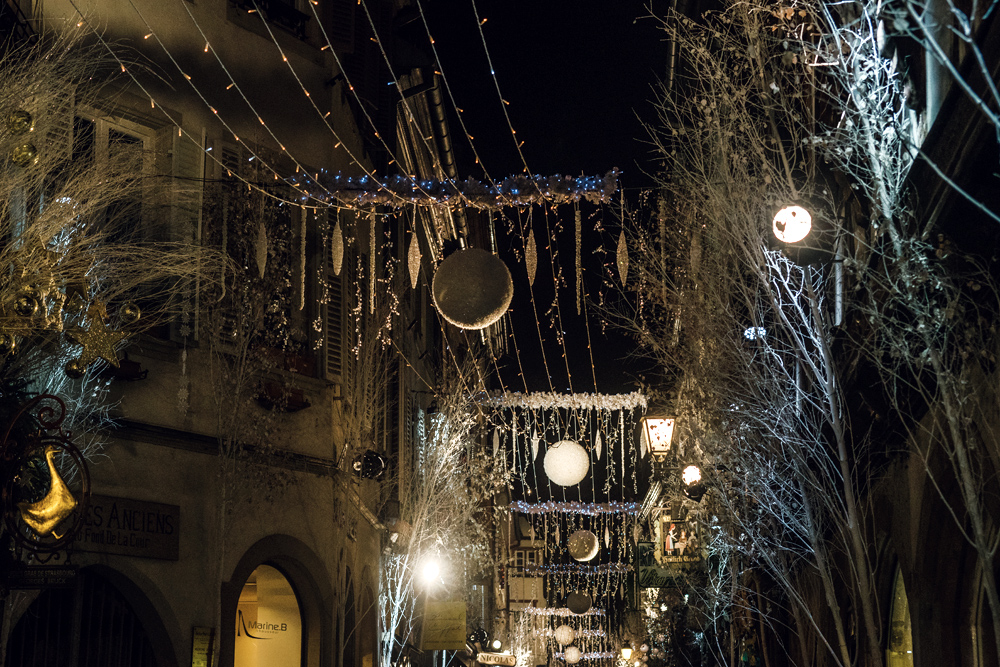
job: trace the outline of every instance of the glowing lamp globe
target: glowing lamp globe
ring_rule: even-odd
[[[570,646],[566,648],[564,655],[566,663],[571,664],[575,664],[579,662],[582,658],[582,654],[579,648],[574,646]]]
[[[682,470],[682,481],[687,487],[698,483],[701,479],[701,472],[699,467],[694,465],[689,465]]]
[[[564,624],[556,628],[554,632],[554,637],[559,644],[563,646],[567,646],[571,644],[575,638],[575,632],[573,628]]]
[[[780,241],[787,244],[798,243],[808,236],[812,228],[812,215],[804,208],[797,205],[790,205],[782,208],[774,215],[772,226],[772,230],[776,238]]]
[[[576,442],[568,440],[562,440],[549,447],[546,452],[543,464],[544,470],[548,478],[552,483],[565,487],[577,485],[585,478],[589,471],[590,465],[590,458],[588,452]]]
[[[585,562],[592,560],[599,552],[600,548],[598,538],[593,532],[586,530],[578,530],[571,534],[568,541],[568,549],[570,554],[576,561]]]
[[[507,310],[513,297],[513,285],[511,275],[505,264],[495,255],[483,249],[467,248],[452,253],[440,264],[433,278],[432,291],[435,306],[446,321],[460,328],[470,330],[483,329],[500,319]]]
[[[632,654],[632,647],[621,647],[621,657],[626,661],[630,659]]]

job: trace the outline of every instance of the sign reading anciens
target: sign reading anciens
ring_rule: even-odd
[[[74,550],[136,557],[179,560],[180,507],[175,505],[98,495],[91,495],[86,517],[73,545]]]

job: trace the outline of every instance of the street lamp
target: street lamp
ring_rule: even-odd
[[[773,214],[771,228],[774,238],[786,256],[793,262],[803,266],[831,261],[833,257],[834,228],[830,220],[822,214],[823,208],[804,201],[789,201],[781,204]]]
[[[424,562],[422,569],[422,575],[425,585],[431,586],[439,580],[440,576],[440,565],[436,559],[430,558]]]
[[[659,459],[666,458],[670,451],[675,423],[675,418],[660,416],[646,416],[641,419],[641,437],[644,445],[653,456]]]
[[[631,658],[632,652],[632,648],[629,646],[623,646],[620,650],[621,655],[622,659],[627,661]]]

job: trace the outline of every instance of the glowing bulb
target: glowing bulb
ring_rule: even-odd
[[[684,468],[682,472],[682,481],[687,487],[695,484],[701,480],[701,472],[698,466],[691,465]]]
[[[804,239],[811,232],[811,214],[800,205],[783,206],[775,215],[773,221],[773,232],[776,238],[785,243],[796,243]]]
[[[621,647],[621,655],[624,660],[629,660],[632,654],[632,649],[629,647]]]
[[[424,564],[422,573],[425,582],[429,584],[437,581],[440,575],[440,568],[439,563],[435,560],[429,560]]]

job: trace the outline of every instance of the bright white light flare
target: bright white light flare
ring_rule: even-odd
[[[682,472],[682,481],[684,485],[689,486],[698,483],[701,479],[701,472],[699,466],[691,465],[685,468]]]
[[[811,214],[800,206],[792,205],[783,207],[775,215],[773,221],[773,232],[776,238],[785,243],[796,243],[804,239],[811,232]]]

